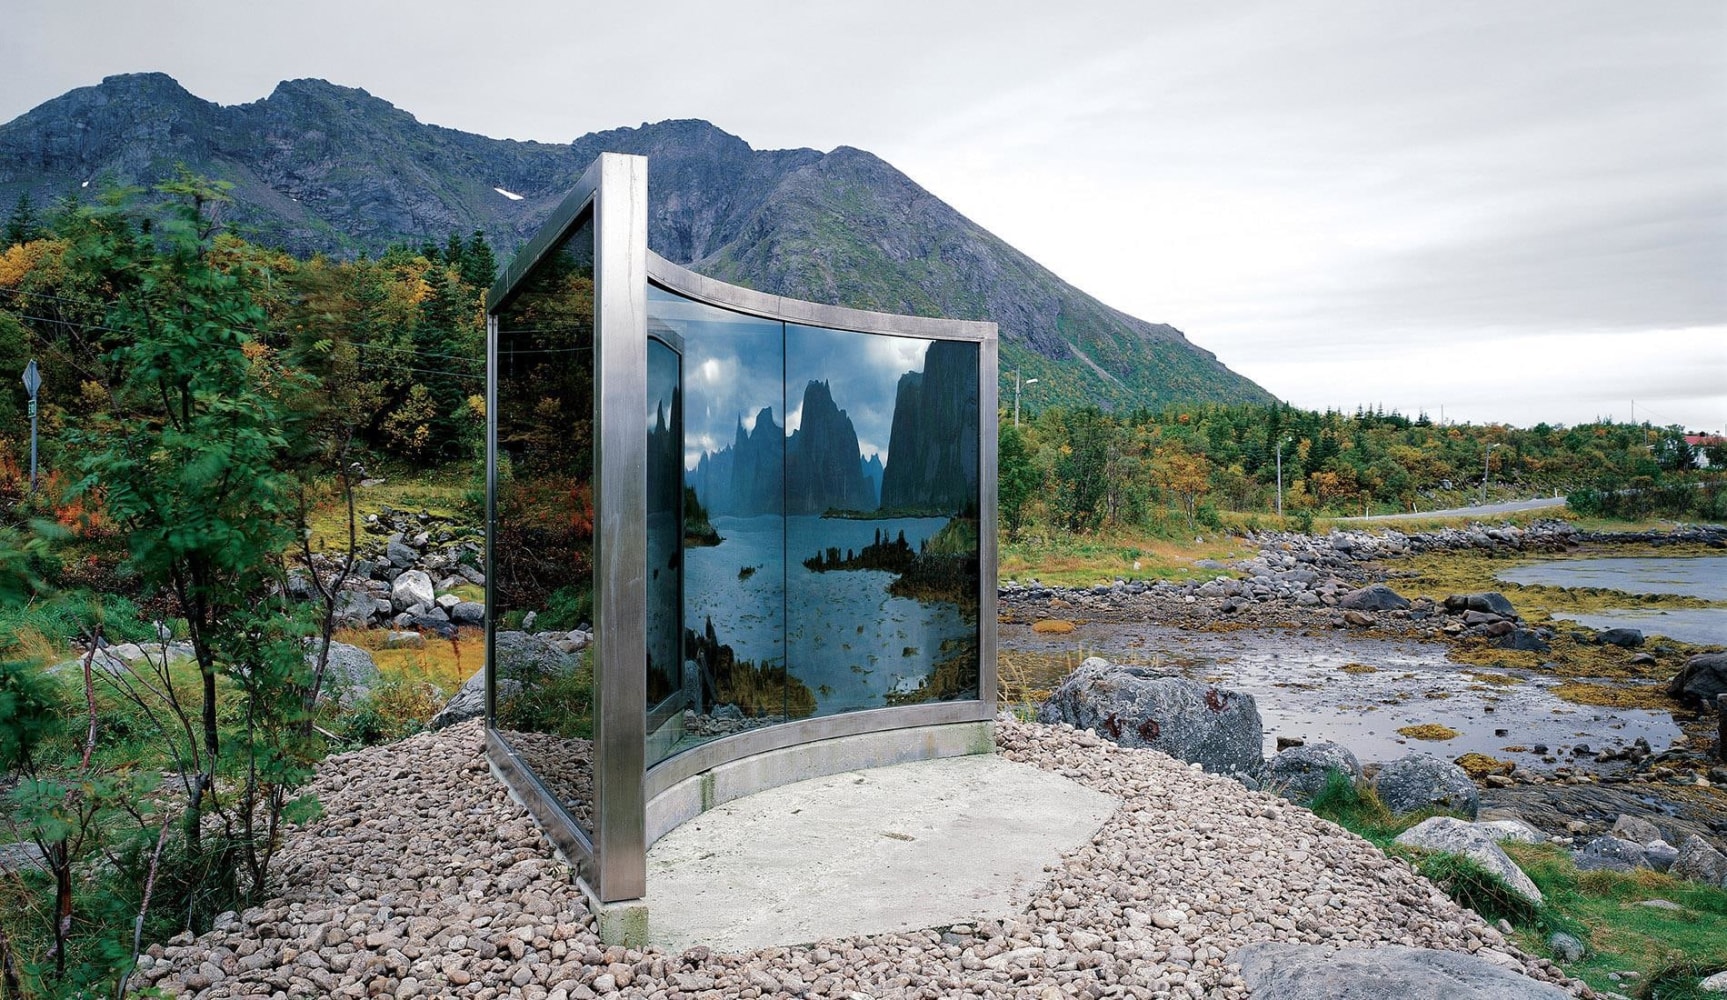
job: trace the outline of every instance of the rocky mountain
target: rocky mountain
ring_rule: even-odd
[[[737,425],[733,443],[720,451],[703,454],[695,468],[687,476],[687,483],[695,489],[702,505],[711,516],[732,515],[744,516],[783,512],[784,499],[785,438],[782,427],[776,422],[771,408],[762,408],[751,429],[746,430],[740,418]]]
[[[979,455],[977,448],[975,348],[968,344],[938,341],[929,347],[922,372],[908,372],[900,377],[892,418],[888,454],[881,487],[881,508],[888,510],[936,510],[959,514],[976,500]]]
[[[787,514],[820,514],[831,509],[857,511],[874,510],[876,493],[865,474],[854,424],[834,401],[826,381],[810,381],[805,388],[800,425],[786,443],[786,482],[785,505]]]
[[[267,99],[226,107],[201,100],[161,73],[113,76],[50,101],[0,127],[0,209],[28,191],[39,205],[95,194],[107,182],[150,187],[182,167],[235,184],[228,221],[249,239],[301,253],[377,253],[393,241],[442,240],[453,232],[485,231],[504,259],[536,229],[596,154],[608,150],[650,158],[650,245],[663,256],[714,277],[773,293],[868,309],[994,321],[1001,325],[1001,370],[1040,380],[1027,404],[1092,401],[1115,408],[1195,401],[1270,401],[1269,393],[1223,366],[1174,327],[1129,317],[1073,287],[968,219],[879,158],[854,148],[759,150],[703,121],[671,121],[589,134],[566,144],[498,140],[421,123],[409,113],[365,92],[316,80],[284,81]]]

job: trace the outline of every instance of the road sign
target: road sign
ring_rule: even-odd
[[[22,380],[30,397],[35,398],[39,388],[41,380],[36,362],[32,359],[28,363],[22,375]]]

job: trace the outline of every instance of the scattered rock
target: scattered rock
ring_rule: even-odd
[[[1670,871],[1672,865],[1677,859],[1679,850],[1664,840],[1657,839],[1644,845],[1646,859],[1650,867],[1656,871],[1665,873]]]
[[[1557,961],[1568,963],[1579,961],[1584,956],[1584,945],[1578,938],[1563,932],[1554,932],[1548,939],[1548,947]]]
[[[1371,948],[1351,947],[1333,950],[1329,947],[1279,942],[1261,942],[1239,948],[1227,960],[1238,964],[1254,1000],[1411,1000],[1418,997],[1443,997],[1449,1000],[1561,1000],[1570,996],[1565,990],[1526,977],[1480,957],[1454,952],[1386,944]]]
[[[1306,804],[1324,788],[1330,773],[1339,772],[1352,782],[1361,780],[1362,768],[1354,754],[1342,745],[1332,742],[1320,742],[1283,749],[1268,761],[1266,766],[1268,789],[1297,804]]]
[[[1644,636],[1641,630],[1633,628],[1611,628],[1597,632],[1595,641],[1600,645],[1612,645],[1624,648],[1634,648],[1642,646],[1644,642]]]
[[[31,841],[0,844],[0,874],[9,874],[22,871],[28,868],[36,868],[44,871],[48,870],[45,854],[39,846]]]
[[[432,580],[428,574],[419,569],[408,569],[398,575],[391,585],[391,601],[393,609],[397,611],[408,611],[416,606],[427,607],[434,605],[435,597]]]
[[[1641,867],[1648,867],[1645,850],[1641,845],[1615,836],[1608,835],[1594,838],[1573,854],[1574,863],[1579,870],[1608,870],[1625,872]]]
[[[1699,836],[1691,835],[1682,842],[1678,849],[1678,853],[1668,872],[1672,876],[1713,886],[1727,886],[1727,857]]]
[[[1535,904],[1542,901],[1541,893],[1532,881],[1504,852],[1496,838],[1475,824],[1450,817],[1438,816],[1425,820],[1396,837],[1397,844],[1467,856],[1506,882],[1515,891]]]
[[[459,602],[449,608],[450,621],[458,625],[473,626],[483,625],[485,620],[485,608],[483,604],[476,602]]]
[[[1727,653],[1709,653],[1692,656],[1668,685],[1667,692],[1669,696],[1694,707],[1714,707],[1718,695],[1727,693]]]
[[[1622,813],[1616,819],[1610,831],[1613,835],[1636,844],[1645,845],[1662,839],[1663,835],[1660,829],[1654,824],[1646,819]]]
[[[331,641],[323,689],[342,702],[349,703],[363,696],[380,678],[380,672],[371,654],[362,648],[344,643]],[[315,665],[320,648],[316,639],[308,640],[312,646],[305,654],[308,665]]]
[[[1458,614],[1471,611],[1489,614],[1508,619],[1514,619],[1518,616],[1509,600],[1497,592],[1479,592],[1475,593],[1448,596],[1442,604],[1449,613]]]
[[[1434,807],[1462,813],[1472,820],[1476,817],[1479,807],[1479,793],[1474,783],[1460,767],[1429,754],[1416,752],[1385,765],[1374,778],[1374,788],[1385,805],[1396,813],[1407,813]]]
[[[1198,763],[1212,773],[1258,777],[1263,767],[1263,727],[1253,696],[1155,672],[1145,667],[1115,665],[1093,656],[1067,677],[1039,710],[1038,720],[1049,723],[1065,722],[1079,728],[1089,729],[1126,747],[1150,747],[1186,761]]]
[[[426,644],[424,635],[418,632],[406,631],[392,631],[387,634],[384,644],[386,649],[424,649]]]
[[[1339,606],[1348,609],[1360,611],[1385,611],[1404,610],[1410,608],[1410,601],[1383,584],[1374,584],[1345,594],[1339,600]]]

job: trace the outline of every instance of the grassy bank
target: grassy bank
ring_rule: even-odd
[[[1567,932],[1585,943],[1584,957],[1562,967],[1594,988],[1665,1000],[1689,1000],[1708,996],[1695,987],[1703,977],[1727,967],[1727,890],[1680,880],[1645,869],[1626,873],[1578,870],[1565,849],[1551,844],[1503,844],[1504,849],[1542,891],[1543,904],[1531,906],[1490,873],[1459,856],[1414,850],[1393,843],[1398,835],[1433,813],[1394,816],[1368,787],[1357,787],[1338,773],[1312,804],[1313,811],[1407,861],[1457,900],[1490,920],[1506,919],[1514,928],[1512,938],[1525,952],[1554,958],[1547,941],[1554,932]],[[1613,980],[1611,973],[1636,973],[1636,977]]]

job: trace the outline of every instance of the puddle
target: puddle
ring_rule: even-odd
[[[1474,750],[1537,769],[1549,768],[1533,750],[1507,751],[1506,747],[1546,745],[1551,753],[1582,743],[1597,751],[1626,746],[1641,737],[1659,752],[1682,737],[1671,713],[1576,705],[1550,693],[1559,680],[1535,671],[1468,667],[1447,660],[1442,646],[1406,641],[1358,638],[1341,634],[1308,636],[1286,631],[1245,631],[1225,634],[1195,633],[1149,624],[1090,624],[1078,636],[1087,655],[1100,655],[1117,662],[1143,664],[1253,694],[1265,727],[1265,753],[1272,755],[1279,736],[1335,741],[1349,747],[1363,762],[1392,760],[1418,749],[1449,759]],[[1070,641],[1057,644],[1016,625],[1002,631],[1000,646],[1007,651],[1057,652],[1074,647]],[[1397,733],[1399,727],[1438,722],[1458,731],[1458,737],[1440,742],[1407,738]],[[1371,665],[1373,672],[1344,672],[1349,664]]]

